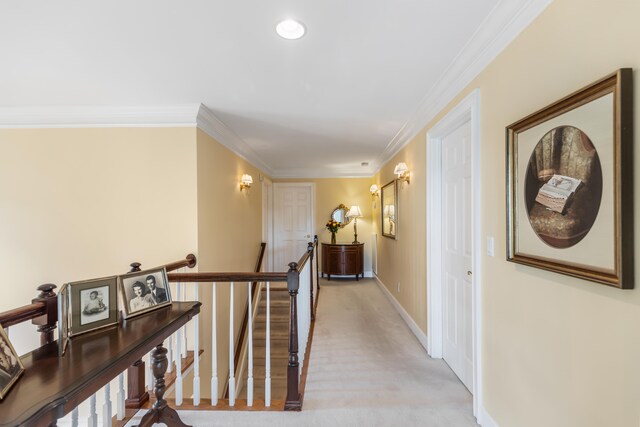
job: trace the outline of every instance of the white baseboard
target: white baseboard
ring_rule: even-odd
[[[481,406],[478,410],[478,414],[477,419],[478,424],[483,427],[499,427],[497,423],[489,414],[484,407],[485,406]]]
[[[377,276],[373,276],[376,282],[386,296],[395,308],[400,315],[421,344],[429,354],[428,341],[427,336],[420,328],[407,312],[400,304],[397,300],[390,292]]]

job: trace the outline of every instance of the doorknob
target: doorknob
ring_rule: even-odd
[[[304,237],[309,238],[311,237],[311,236],[309,234]]]
[[[469,276],[473,275],[472,274],[472,273],[469,269],[467,272],[468,277]]]

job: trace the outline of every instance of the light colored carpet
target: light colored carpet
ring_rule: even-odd
[[[477,426],[472,413],[472,396],[443,361],[430,359],[415,337],[372,279],[357,281],[322,280],[320,296],[303,407],[301,413],[267,412],[221,412],[179,411],[183,421],[196,427],[215,426],[403,426],[458,427]],[[126,425],[137,424],[141,414]]]

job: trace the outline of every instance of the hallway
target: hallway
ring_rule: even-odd
[[[302,413],[266,412],[218,412],[180,411],[183,421],[194,426],[232,425],[238,426],[404,426],[455,427],[477,426],[472,413],[472,396],[443,361],[431,360],[372,278],[359,281],[322,280]],[[140,417],[136,417],[128,425],[135,425]]]

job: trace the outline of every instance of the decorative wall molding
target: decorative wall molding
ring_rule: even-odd
[[[429,353],[427,336],[420,328],[417,324],[411,317],[407,311],[403,308],[397,300],[379,278],[374,274],[373,277],[380,288],[410,329],[424,348]]]
[[[195,126],[199,104],[183,104],[181,105],[147,106],[58,106],[36,107],[0,107],[0,128],[82,128],[105,127],[172,127]]]
[[[500,0],[450,66],[446,69],[442,76],[423,98],[413,115],[409,118],[383,151],[373,163],[373,167],[378,170],[405,146],[441,111],[486,67],[518,36],[553,0],[525,0],[518,2],[510,0]]]
[[[273,172],[258,156],[250,147],[250,146],[221,121],[216,115],[203,104],[200,104],[197,114],[196,121],[198,127],[210,136],[242,158],[267,174],[273,177]]]

